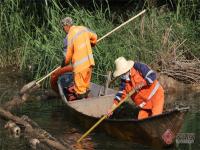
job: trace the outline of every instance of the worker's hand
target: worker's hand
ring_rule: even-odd
[[[107,115],[108,118],[113,114],[113,110],[118,106],[114,103],[110,109],[108,110]]]
[[[65,61],[65,57],[62,61],[61,66],[62,67],[66,66]]]
[[[97,43],[91,42],[91,47],[94,47],[96,44]]]

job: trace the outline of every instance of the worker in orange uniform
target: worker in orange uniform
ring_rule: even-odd
[[[90,81],[91,79],[92,73],[92,69],[95,64],[92,52],[92,50],[91,46],[95,46],[97,42],[97,35],[93,32],[87,28],[83,26],[77,26],[73,25],[73,20],[69,17],[65,17],[61,22],[64,30],[67,35],[66,37],[67,41],[66,51],[65,58],[61,66],[64,66],[70,63],[71,60],[71,62],[73,67],[74,79],[74,89],[76,97],[76,99],[79,99],[86,98],[89,92]]]
[[[115,108],[120,101],[124,99],[128,93],[134,89],[138,89],[137,90],[131,97],[133,101],[140,109],[138,116],[138,119],[143,119],[152,116],[160,114],[163,112],[164,98],[164,91],[162,87],[159,83],[156,78],[156,73],[152,70],[145,64],[137,62],[131,61],[132,60],[127,61],[124,57],[119,57],[119,58],[115,60],[116,68],[115,72],[114,72],[113,76],[116,77],[120,76],[121,78],[121,84],[119,90],[114,99],[114,101],[112,107],[108,112],[108,116],[112,115],[112,111],[111,110]]]

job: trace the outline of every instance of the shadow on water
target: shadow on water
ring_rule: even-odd
[[[112,137],[102,132],[92,132],[88,137],[84,139],[81,145],[75,143],[86,130],[71,116],[68,113],[66,109],[64,104],[59,100],[55,100],[48,101],[30,101],[14,111],[18,116],[24,115],[28,116],[39,124],[41,128],[45,129],[54,136],[60,140],[71,145],[77,149],[99,149],[103,150],[118,149],[141,149],[150,150],[151,148],[125,141],[120,140]],[[187,116],[180,132],[183,133],[195,133],[195,143],[191,144],[182,144],[176,145],[167,149],[174,150],[189,150],[187,149],[195,150],[200,149],[200,110],[200,93],[191,93],[187,91],[174,95],[166,96],[166,104],[170,106],[173,104],[178,104],[187,105],[191,107],[190,111]],[[13,78],[4,72],[1,72],[0,83],[1,86],[0,91],[0,95],[1,99],[0,104],[7,99],[13,96],[17,92],[12,92],[16,89],[21,89],[19,88],[23,85],[23,81],[19,81],[18,78]],[[7,150],[14,150],[12,149],[25,150],[29,148],[23,138],[14,139],[8,135],[6,130],[3,129],[4,122],[0,119],[0,149]]]

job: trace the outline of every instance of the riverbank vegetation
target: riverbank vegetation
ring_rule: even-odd
[[[2,1],[0,5],[0,49],[1,53],[0,58],[0,67],[11,65],[17,66],[28,74],[30,78],[38,78],[48,73],[56,67],[60,65],[62,59],[63,45],[63,39],[65,35],[60,25],[60,20],[64,17],[69,16],[73,18],[76,25],[83,25],[88,27],[97,33],[99,38],[119,25],[145,8],[149,11],[142,17],[138,18],[100,42],[93,50],[96,63],[93,80],[99,82],[105,78],[98,74],[105,74],[109,70],[114,70],[114,61],[117,57],[121,56],[150,64],[158,68],[159,56],[170,52],[174,50],[184,52],[183,54],[187,59],[200,58],[200,5],[198,0],[186,1],[188,0],[172,0],[160,5],[157,0],[149,4],[149,1],[144,1],[140,7],[135,5],[138,0],[133,0],[134,2],[126,11],[122,13],[111,8],[112,4],[107,1],[101,4],[92,3],[90,8],[82,6],[70,1],[63,3],[57,0],[49,1],[45,0],[41,2],[40,1],[14,0]],[[191,55],[185,52],[189,51]]]

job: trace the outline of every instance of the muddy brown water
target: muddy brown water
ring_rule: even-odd
[[[71,145],[77,149],[96,149],[105,150],[124,149],[149,150],[153,148],[129,142],[120,140],[112,137],[102,132],[93,132],[86,138],[84,140],[82,145],[77,145],[76,141],[86,130],[80,125],[74,122],[72,116],[68,115],[64,104],[58,99],[56,99],[49,101],[31,101],[26,103],[22,106],[14,110],[14,114],[15,112],[18,116],[25,115],[29,116],[33,120],[37,122],[40,126],[40,127],[44,129],[60,140],[67,143]],[[166,96],[166,104],[169,106],[176,104],[186,105],[190,106],[190,110],[180,131],[180,133],[193,133],[195,139],[194,143],[190,144],[177,144],[167,149],[174,150],[189,150],[187,149],[196,150],[200,150],[200,92],[192,92],[186,90],[179,93],[175,95],[170,95]],[[22,76],[14,69],[0,69],[0,105],[14,96],[20,88],[24,85],[24,81]],[[8,134],[8,132],[3,127],[5,123],[3,120],[0,120],[0,150],[22,150],[31,149],[26,142],[23,137],[18,138],[14,138]]]

